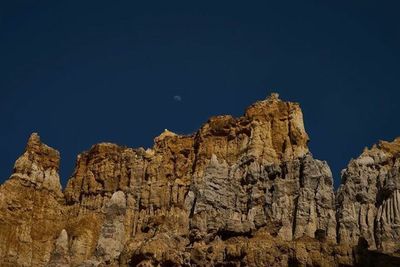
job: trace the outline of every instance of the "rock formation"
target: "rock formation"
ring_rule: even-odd
[[[58,171],[60,158],[59,152],[41,143],[39,136],[33,133],[29,139],[25,153],[15,162],[14,172],[9,179],[0,188],[0,266],[45,266],[49,260],[50,254],[54,246],[54,241],[60,233],[62,229],[62,223],[60,218],[65,217],[64,208],[64,200],[59,179]]]
[[[381,142],[370,149],[366,149],[357,159],[351,160],[347,168],[343,170],[342,177],[343,180],[337,194],[338,210],[338,220],[339,226],[338,230],[340,243],[357,244],[360,238],[364,239],[367,243],[370,249],[377,249],[389,253],[400,252],[400,141],[400,137],[391,142]]]
[[[218,116],[210,118],[195,134],[184,136],[166,130],[156,138],[152,149],[133,149],[109,143],[100,143],[78,156],[75,170],[62,192],[58,175],[59,152],[41,143],[38,134],[32,134],[24,153],[15,163],[14,173],[0,188],[0,266],[327,266],[361,265],[377,263],[398,264],[397,258],[400,214],[399,203],[400,199],[399,164],[400,138],[392,143],[383,142],[362,154],[358,159],[352,160],[343,174],[343,182],[335,198],[332,175],[326,162],[314,159],[307,146],[309,138],[304,128],[301,109],[298,104],[281,101],[276,93],[250,106],[242,117]]]

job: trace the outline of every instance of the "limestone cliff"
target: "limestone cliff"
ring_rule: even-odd
[[[58,174],[59,152],[41,143],[38,134],[32,134],[24,153],[15,163],[14,173],[0,188],[0,266],[336,266],[383,262],[396,266],[398,245],[399,195],[397,184],[399,165],[397,161],[400,142],[382,143],[366,152],[358,159],[352,161],[343,173],[343,182],[335,198],[332,175],[326,162],[314,159],[307,146],[309,139],[304,127],[301,109],[298,104],[281,101],[275,93],[268,98],[251,105],[242,117],[222,116],[211,117],[195,134],[183,136],[165,130],[156,140],[152,149],[133,149],[109,143],[100,143],[78,156],[74,172],[62,193]]]

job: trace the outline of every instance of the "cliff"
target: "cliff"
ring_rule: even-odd
[[[195,134],[184,136],[166,130],[154,140],[154,146],[150,149],[122,147],[111,143],[101,143],[78,155],[75,169],[63,192],[58,173],[60,157],[58,151],[43,144],[37,134],[32,134],[22,156],[16,161],[13,174],[0,188],[0,266],[7,266],[345,266],[375,264],[398,265],[400,207],[399,160],[400,138],[391,143],[383,142],[364,152],[359,158],[352,160],[342,175],[342,183],[335,197],[332,175],[327,163],[313,158],[307,145],[309,139],[304,127],[301,109],[298,104],[280,100],[277,93],[250,106],[241,117],[219,116],[210,118]]]

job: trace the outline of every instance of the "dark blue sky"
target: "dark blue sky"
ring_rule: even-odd
[[[315,158],[328,160],[338,185],[340,170],[366,146],[370,146],[380,139],[390,140],[400,135],[399,111],[400,87],[400,23],[396,1],[275,1],[249,2],[219,1],[181,1],[147,1],[149,5],[139,5],[132,1],[1,1],[0,11],[0,183],[10,175],[15,160],[22,152],[31,132],[38,131],[43,141],[61,152],[61,176],[64,184],[72,172],[77,154],[98,142],[109,141],[132,147],[151,147],[153,138],[166,128],[181,134],[195,132],[210,115],[225,114],[241,115],[248,105],[263,98],[272,91],[280,93],[282,99],[300,102],[304,113],[306,128],[311,138],[310,146]],[[174,99],[175,94],[181,96],[181,102]]]

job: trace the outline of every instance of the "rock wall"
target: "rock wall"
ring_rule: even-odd
[[[399,164],[397,160],[399,142],[384,143],[364,153],[359,159],[352,161],[343,174],[343,183],[335,198],[332,175],[327,163],[314,159],[307,146],[309,138],[304,128],[301,109],[297,103],[281,101],[275,93],[268,98],[251,105],[242,117],[222,116],[211,117],[194,135],[182,136],[166,130],[156,138],[152,149],[133,149],[109,143],[100,143],[78,156],[75,170],[62,193],[58,175],[59,153],[41,142],[37,134],[31,135],[25,152],[16,162],[13,175],[0,188],[0,266],[324,266],[357,265],[367,258],[372,262],[386,256],[395,263],[399,196],[396,179]]]
[[[343,243],[353,244],[357,244],[360,238],[365,239],[370,249],[378,249],[386,253],[400,252],[400,242],[399,244],[400,233],[400,137],[391,142],[381,142],[370,149],[366,149],[357,159],[351,160],[348,166],[342,173],[342,184],[339,188],[337,195],[337,199],[338,205],[339,241]]]

